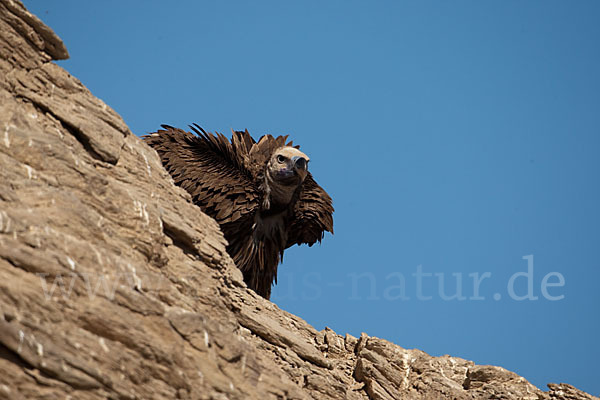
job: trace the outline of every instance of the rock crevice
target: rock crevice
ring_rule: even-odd
[[[175,186],[154,152],[132,133],[117,113],[89,92],[81,82],[50,61],[69,57],[65,46],[55,34],[17,0],[0,0],[0,371],[0,398],[19,399],[54,398],[100,399],[416,399],[444,398],[465,399],[593,399],[569,385],[552,383],[545,393],[510,371],[449,356],[432,357],[418,350],[408,350],[376,337],[340,335],[329,329],[318,331],[297,316],[291,315],[247,289],[241,274],[225,251],[226,243],[215,221],[200,212],[183,190]]]

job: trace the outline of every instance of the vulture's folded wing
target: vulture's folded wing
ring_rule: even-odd
[[[325,230],[333,234],[333,219],[332,215],[334,210],[331,197],[326,193],[324,189],[317,184],[309,173],[304,182],[297,202],[295,206],[293,218],[288,229],[288,239],[286,248],[290,247],[295,244],[307,244],[311,246],[318,241],[320,242],[324,235]]]
[[[240,145],[246,148],[246,144],[237,143],[235,148],[224,135],[207,133],[197,126],[192,128],[198,135],[166,125],[161,125],[164,129],[145,136],[144,140],[157,151],[164,166],[174,179],[175,183],[190,193],[195,204],[199,205],[204,212],[217,220],[224,232],[226,238],[242,227],[251,223],[253,214],[258,208],[260,200],[258,192],[250,175],[244,166],[242,151],[238,151]]]

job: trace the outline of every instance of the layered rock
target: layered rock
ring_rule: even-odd
[[[130,131],[119,115],[90,93],[81,82],[50,61],[69,57],[59,37],[15,0],[0,0],[0,372],[0,398],[18,399],[57,398],[90,399],[416,399],[446,398],[463,399],[590,399],[594,398],[568,385],[549,385],[550,391],[544,393],[513,372],[452,357],[432,357],[418,350],[408,350],[376,337],[340,335],[328,329],[319,332],[300,318],[283,311],[246,288],[240,272],[225,251],[226,243],[215,221],[203,214],[184,191],[175,186],[154,152]]]

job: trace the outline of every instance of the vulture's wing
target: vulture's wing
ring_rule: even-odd
[[[198,126],[192,128],[198,135],[166,125],[161,125],[164,129],[144,137],[145,141],[157,151],[165,167],[176,183],[190,193],[195,204],[199,205],[204,212],[217,220],[227,238],[253,222],[253,215],[260,205],[259,194],[251,175],[245,166],[245,158],[253,143],[247,132],[234,132],[233,144],[222,134],[207,133]]]
[[[333,234],[333,219],[332,215],[334,210],[331,197],[326,193],[324,189],[317,184],[309,172],[300,191],[299,198],[295,206],[293,218],[288,229],[288,240],[286,248],[290,247],[295,244],[299,245],[304,243],[311,246],[316,242],[322,240],[325,230]]]

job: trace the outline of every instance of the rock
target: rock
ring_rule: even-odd
[[[550,390],[548,398],[552,400],[564,400],[579,399],[592,400],[597,398],[579,390],[572,386],[568,384],[563,383],[559,384],[550,383],[548,386]]]
[[[299,318],[284,311],[246,288],[240,272],[225,251],[226,242],[216,223],[191,203],[189,195],[173,184],[154,151],[131,133],[121,118],[52,60],[68,58],[67,50],[57,36],[17,0],[0,0],[0,371],[0,397],[12,399],[68,398],[87,399],[376,399],[483,398],[524,399],[595,399],[571,386],[550,384],[548,393],[539,390],[517,375],[499,367],[481,366],[452,356],[432,357],[418,350],[408,350],[376,337],[340,335],[328,328],[319,332]]]

